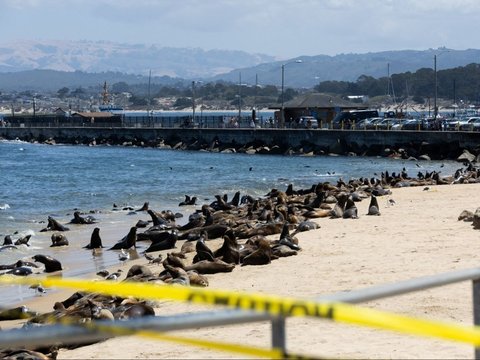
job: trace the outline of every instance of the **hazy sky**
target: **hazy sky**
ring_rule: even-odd
[[[10,43],[16,40],[105,40],[126,43],[142,43],[173,47],[196,47],[204,49],[230,49],[272,55],[282,59],[305,55],[376,52],[374,51],[411,49],[420,50],[444,46],[454,49],[480,48],[479,26],[480,22],[480,0],[0,0],[0,43]]]

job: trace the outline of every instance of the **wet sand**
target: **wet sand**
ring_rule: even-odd
[[[422,187],[393,189],[393,195],[378,197],[381,216],[367,216],[368,200],[357,203],[360,218],[355,220],[335,219],[317,219],[320,229],[297,234],[302,251],[296,256],[275,260],[269,265],[236,267],[232,273],[209,275],[210,288],[223,289],[307,298],[352,290],[460,269],[467,269],[479,266],[480,243],[478,239],[479,232],[468,223],[456,219],[464,209],[474,211],[480,204],[479,184],[430,186],[428,192]],[[468,345],[435,339],[424,338],[336,323],[325,320],[290,317],[287,321],[287,348],[289,352],[313,356],[349,358],[473,358],[473,348]],[[361,305],[411,316],[470,325],[473,320],[470,282],[462,283],[371,302]],[[191,358],[244,358],[245,356],[190,347],[129,336],[71,350],[60,350],[58,359]],[[251,324],[192,330],[178,332],[181,336],[244,344],[268,348],[270,344],[270,323],[256,323]],[[208,306],[197,306],[161,300],[156,310],[157,316],[214,309]],[[66,299],[73,291],[61,290],[26,302],[31,309],[43,312],[51,310],[54,301]],[[146,264],[147,260],[142,257],[121,266],[127,270],[133,263]],[[207,244],[214,249],[220,245],[220,240],[212,240]],[[157,273],[163,269],[161,265],[148,265]],[[130,218],[124,228],[131,226]]]

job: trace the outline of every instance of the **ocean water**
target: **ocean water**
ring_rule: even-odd
[[[101,146],[95,147],[84,146],[31,144],[17,141],[0,141],[0,242],[8,233],[15,239],[26,234],[32,234],[29,247],[22,245],[17,249],[0,251],[0,264],[10,264],[20,259],[27,260],[37,254],[48,254],[60,260],[64,266],[63,276],[86,277],[99,270],[119,263],[118,253],[105,250],[97,257],[81,247],[89,243],[91,232],[95,226],[99,226],[104,247],[109,247],[118,242],[139,219],[150,220],[149,215],[143,212],[117,211],[112,207],[115,203],[120,208],[129,206],[138,209],[148,200],[151,209],[159,211],[168,209],[185,215],[179,222],[186,222],[189,214],[200,208],[202,204],[213,202],[215,194],[228,194],[229,198],[237,191],[256,197],[262,196],[274,187],[284,191],[290,182],[295,189],[308,187],[319,182],[362,177],[372,177],[384,170],[399,172],[404,166],[410,175],[416,175],[420,171],[442,170],[445,175],[451,174],[462,165],[452,161],[439,161],[419,162],[371,157],[335,157],[319,156],[315,157],[229,154],[167,150],[163,149]],[[48,215],[71,228],[65,234],[71,243],[68,247],[50,248],[52,232],[39,232],[45,227]],[[35,295],[32,290],[21,286],[5,286],[1,305],[15,304]],[[91,213],[99,222],[94,225],[76,225],[66,224],[72,219],[74,210]],[[185,195],[196,196],[198,206],[178,207]],[[148,244],[141,245],[134,256],[143,256],[142,251]]]

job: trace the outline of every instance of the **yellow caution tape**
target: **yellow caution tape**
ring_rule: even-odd
[[[203,304],[223,305],[240,309],[266,312],[272,315],[293,316],[306,316],[332,319],[337,321],[424,336],[428,336],[472,344],[476,347],[480,346],[480,328],[464,326],[442,322],[418,319],[396,314],[339,303],[334,304],[260,294],[248,294],[229,291],[216,290],[168,285],[156,285],[144,283],[128,282],[114,283],[106,281],[93,281],[52,277],[41,280],[32,278],[21,278],[6,275],[0,277],[0,283],[31,284],[41,282],[44,287],[62,287],[123,297],[132,296],[145,299],[165,299]]]

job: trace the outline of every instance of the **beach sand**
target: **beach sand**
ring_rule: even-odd
[[[316,219],[321,229],[297,234],[302,251],[296,256],[278,259],[265,266],[237,266],[232,273],[209,275],[210,288],[255,292],[308,299],[341,291],[348,291],[461,269],[479,267],[480,248],[479,233],[469,223],[456,220],[464,209],[474,211],[480,204],[480,184],[435,186],[394,189],[392,195],[378,197],[381,216],[366,216],[369,200],[357,203],[360,219]],[[319,357],[350,358],[472,358],[474,353],[471,345],[430,338],[426,338],[309,318],[290,318],[286,320],[287,352]],[[471,325],[473,321],[471,281],[360,304],[367,307],[428,319]],[[211,358],[246,358],[241,355],[150,340],[134,336],[128,336],[70,350],[60,349],[58,359]],[[174,333],[181,336],[270,348],[270,323],[263,322],[240,325],[188,330]],[[62,300],[72,294],[72,290],[62,290],[31,300],[27,304],[31,309],[44,312],[51,311],[54,301]],[[158,316],[215,309],[212,307],[161,301],[156,311]],[[134,263],[147,264],[147,260],[140,258],[125,265],[126,270]],[[220,240],[212,240],[207,244],[213,249],[220,245]],[[155,272],[163,270],[163,266],[149,265]]]

